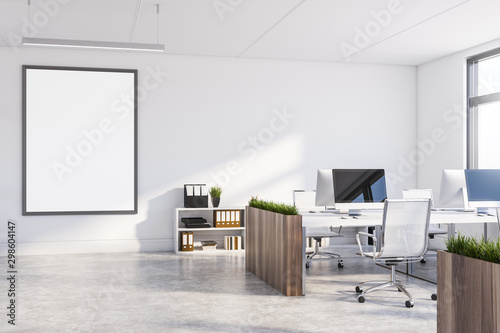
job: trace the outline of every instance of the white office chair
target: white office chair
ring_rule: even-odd
[[[341,229],[341,226],[337,233],[329,226],[322,226],[318,227],[306,227],[306,237],[314,239],[315,242],[314,247],[314,252],[307,255],[306,268],[310,267],[310,261],[315,258],[323,257],[335,259],[338,259],[337,267],[343,267],[343,261],[339,254],[327,251],[321,250],[321,243],[323,238],[342,237],[340,233]],[[298,208],[300,212],[318,211],[320,207],[315,206],[315,190],[293,190],[293,202]]]
[[[361,282],[355,288],[356,292],[361,293],[358,297],[359,303],[365,303],[365,294],[390,286],[396,287],[400,292],[404,292],[409,299],[404,303],[408,307],[413,307],[414,303],[412,297],[401,282],[396,279],[396,265],[400,263],[406,263],[420,261],[427,250],[428,236],[427,236],[429,224],[431,208],[431,204],[430,199],[408,199],[398,200],[394,199],[385,201],[381,233],[382,237],[380,240],[371,234],[363,232],[359,232],[356,236],[359,248],[363,257],[371,257],[376,263],[391,266],[391,281],[383,281]],[[373,238],[373,253],[369,253],[363,252],[359,235],[361,235]],[[377,247],[377,243],[380,243],[380,252],[376,251]],[[373,286],[366,288],[367,284]]]
[[[433,205],[433,198],[432,189],[403,189],[403,199],[418,199],[422,198],[431,200],[431,209]],[[429,239],[434,239],[436,235],[443,235],[448,233],[448,231],[440,228],[434,225],[429,225],[428,235]],[[422,263],[426,263],[426,258],[424,257],[419,261]],[[428,244],[428,250],[430,249],[429,242]]]

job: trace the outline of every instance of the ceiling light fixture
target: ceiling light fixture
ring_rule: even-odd
[[[104,49],[129,50],[140,51],[156,51],[163,52],[166,47],[162,44],[131,43],[125,42],[112,42],[96,41],[78,40],[58,39],[36,38],[31,38],[23,37],[22,40],[23,45],[30,46],[40,46],[63,47],[85,48]]]
[[[142,43],[122,42],[92,41],[86,40],[58,39],[41,38],[25,37],[22,38],[22,44],[26,46],[37,46],[60,47],[80,48],[101,49],[123,50],[136,51],[149,51],[164,52],[165,48],[164,44],[158,44],[159,22],[158,23],[159,10],[159,5],[156,5],[157,15],[157,44]],[[30,12],[31,0],[28,0],[28,16]]]

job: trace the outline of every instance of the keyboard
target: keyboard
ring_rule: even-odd
[[[319,213],[336,214],[340,212],[337,210],[309,210],[309,213]]]
[[[357,219],[381,219],[382,217],[382,215],[358,215],[356,216],[352,216],[352,218]]]

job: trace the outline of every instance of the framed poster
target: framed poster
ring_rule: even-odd
[[[88,214],[137,214],[137,70],[66,67],[34,66],[24,65],[23,70],[23,215]]]

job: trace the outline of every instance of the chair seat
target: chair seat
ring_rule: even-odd
[[[430,235],[443,234],[447,234],[448,232],[447,230],[441,229],[437,227],[429,225],[428,234]]]
[[[399,257],[390,258],[386,257],[378,259],[377,256],[378,256],[380,252],[375,252],[375,259],[380,260],[378,261],[396,262],[401,262],[405,260],[405,258]],[[366,252],[363,254],[367,257],[373,258],[373,252]]]

